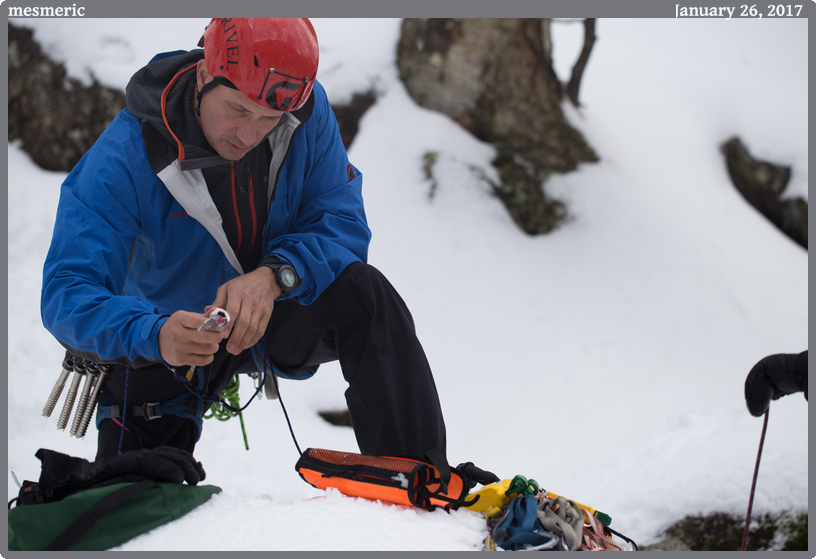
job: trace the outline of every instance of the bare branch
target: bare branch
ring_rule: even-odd
[[[578,94],[583,73],[587,63],[596,38],[595,33],[595,28],[596,18],[588,18],[584,20],[585,35],[583,48],[578,60],[573,68],[572,75],[567,87],[567,95],[574,106],[579,107]]]

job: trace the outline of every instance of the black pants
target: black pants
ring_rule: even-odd
[[[400,296],[383,275],[369,264],[351,264],[310,306],[288,300],[276,302],[265,336],[271,362],[283,370],[294,370],[339,359],[344,378],[350,384],[345,394],[360,452],[373,455],[426,456],[442,470],[447,470],[445,427],[437,392],[426,356],[416,336],[412,317]],[[139,417],[127,417],[122,451],[168,445],[194,451],[197,430],[192,420],[170,415],[148,421]],[[188,390],[165,367],[159,364],[131,370],[128,376],[128,407],[146,402],[164,402]],[[223,342],[212,363],[203,369],[206,389],[213,394],[219,393],[233,375],[257,370],[248,349],[238,356],[226,353]],[[113,420],[107,419],[100,424],[97,458],[117,454],[121,429]],[[100,396],[100,405],[122,405],[126,368],[116,367]]]

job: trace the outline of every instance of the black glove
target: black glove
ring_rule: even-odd
[[[165,481],[179,483],[186,481],[191,485],[196,485],[199,481],[204,480],[206,475],[200,462],[197,462],[189,452],[171,446],[161,446],[154,449],[141,449],[124,453],[117,456],[103,459],[93,463],[90,476],[96,479],[106,479],[125,474],[139,474],[157,481]]]
[[[758,417],[762,416],[768,408],[772,399],[776,400],[786,395],[804,391],[807,399],[807,351],[800,354],[778,354],[765,357],[756,364],[749,373],[745,382],[745,396],[747,407],[752,415]]]
[[[182,483],[186,481],[191,485],[195,485],[200,481],[205,479],[206,475],[201,463],[196,461],[189,452],[169,446],[161,446],[154,449],[140,449],[92,462],[79,458],[68,456],[51,450],[41,449],[35,454],[42,462],[40,485],[50,488],[75,490],[106,485],[113,483],[151,479],[155,481]]]

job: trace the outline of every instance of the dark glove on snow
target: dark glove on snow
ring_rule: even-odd
[[[192,486],[205,479],[206,475],[201,463],[196,461],[189,452],[169,446],[163,446],[153,449],[140,449],[92,462],[41,448],[35,455],[42,461],[42,470],[39,483],[44,487],[75,490],[106,485],[116,483],[149,479],[159,482],[169,482],[182,483],[186,481]]]
[[[786,395],[804,391],[807,399],[807,384],[808,380],[807,369],[807,351],[797,354],[778,354],[765,357],[756,364],[749,373],[745,382],[745,397],[748,409],[753,416],[760,417],[765,413],[769,406],[771,400],[776,400]]]

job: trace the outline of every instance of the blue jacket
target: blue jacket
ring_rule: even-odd
[[[155,114],[137,118],[129,107],[119,114],[63,182],[51,246],[44,266],[41,310],[44,326],[67,347],[99,356],[101,361],[134,364],[162,360],[158,347],[158,331],[168,316],[179,309],[199,313],[214,300],[218,287],[244,272],[225,238],[220,219],[200,170],[184,165],[183,150],[168,164],[157,169],[150,135],[143,133],[148,123],[158,127]],[[264,253],[293,265],[303,283],[285,296],[306,304],[313,302],[351,262],[366,261],[370,235],[363,206],[361,173],[350,164],[323,87],[316,82],[309,105],[312,114],[286,113],[267,140],[272,147],[269,187],[269,215],[263,235]],[[178,69],[201,56],[200,50],[169,58]],[[173,84],[159,83],[159,90]]]

